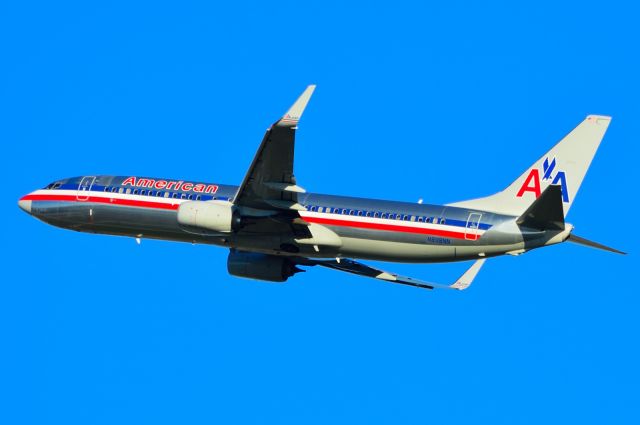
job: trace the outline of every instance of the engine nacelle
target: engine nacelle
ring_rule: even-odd
[[[217,232],[228,233],[238,229],[240,225],[240,218],[239,214],[231,202],[223,201],[188,201],[180,204],[177,213],[178,224],[210,230]]]
[[[227,263],[228,273],[235,276],[252,279],[276,282],[283,282],[296,273],[304,271],[296,267],[295,264],[285,257],[256,253],[231,250],[229,254]]]

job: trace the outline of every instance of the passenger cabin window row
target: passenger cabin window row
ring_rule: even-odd
[[[376,218],[424,223],[445,224],[446,222],[445,217],[423,216],[419,216],[407,214],[388,212],[376,211],[360,210],[344,208],[337,208],[324,206],[308,205],[306,207],[308,211],[341,215]]]
[[[214,200],[218,198],[211,196],[203,195],[195,193],[185,193],[165,191],[160,191],[141,189],[135,189],[112,186],[105,186],[104,192],[124,194],[129,194],[162,198],[180,199],[187,200]]]

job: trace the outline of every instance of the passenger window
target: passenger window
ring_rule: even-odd
[[[375,212],[373,216],[374,218],[378,218],[379,217],[379,213],[377,212]]]
[[[418,222],[423,222],[424,218],[422,217],[418,217]]]
[[[363,212],[362,211],[358,211],[357,214],[358,216],[362,216],[363,214]]]
[[[408,216],[405,216],[404,220],[407,221],[415,221],[415,217],[410,215],[406,215]]]
[[[355,210],[351,210],[350,213],[351,216],[355,216],[356,215],[356,211]]]
[[[445,219],[443,218],[440,219],[440,224],[445,224]]]
[[[146,193],[146,191],[145,190],[141,190],[140,192],[141,193],[139,194],[144,196]]]
[[[196,200],[200,200],[201,199],[201,195],[196,195]]]
[[[367,217],[372,217],[372,213],[369,211],[367,211],[366,214]]]
[[[348,209],[344,209],[342,213],[344,214],[342,215],[347,215],[349,214],[349,210]]]

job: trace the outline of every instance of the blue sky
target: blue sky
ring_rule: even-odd
[[[0,422],[17,424],[210,423],[407,423],[637,423],[640,419],[637,247],[633,240],[640,105],[637,10],[624,5],[580,2],[522,4],[282,2],[272,3],[53,3],[11,2],[0,5],[0,135],[2,142],[3,279],[0,288]],[[626,258],[566,243],[522,256],[489,260],[468,292],[430,292],[315,268],[281,286],[238,279],[227,276],[225,249],[161,242],[82,234],[50,227],[24,214],[16,205],[17,198],[58,178],[94,174],[145,175],[229,183],[240,182],[265,131],[310,82],[319,85],[299,127],[295,170],[300,185],[314,192],[441,203],[490,194],[504,187],[588,114],[611,114],[614,119],[568,217],[579,235],[631,252]],[[394,264],[387,269],[429,280],[449,282],[466,264],[410,265]]]

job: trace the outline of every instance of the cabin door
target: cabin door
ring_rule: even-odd
[[[480,213],[470,213],[466,224],[465,239],[470,240],[477,240],[479,236],[478,233],[479,229],[480,221],[482,214]]]
[[[76,195],[78,201],[85,201],[89,199],[89,193],[94,182],[96,177],[94,176],[86,176],[82,178],[77,191],[77,197]]]

